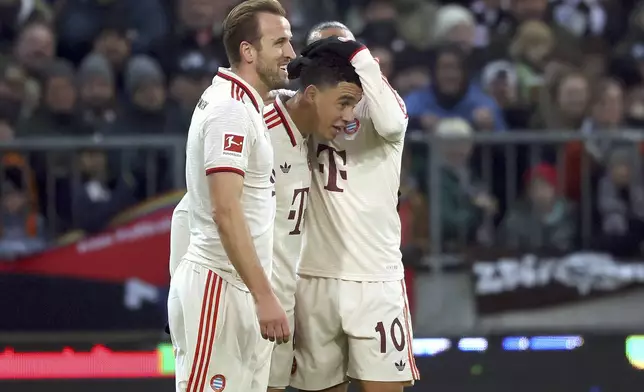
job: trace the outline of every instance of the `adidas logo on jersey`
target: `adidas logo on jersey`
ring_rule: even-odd
[[[399,362],[395,362],[394,364],[398,371],[403,371],[405,369],[406,365],[406,364],[402,358]]]
[[[281,171],[285,174],[289,173],[290,169],[291,169],[291,165],[288,165],[286,162],[282,165],[280,165]]]

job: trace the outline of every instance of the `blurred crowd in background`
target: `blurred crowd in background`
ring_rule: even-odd
[[[514,133],[575,131],[584,136],[636,132],[644,125],[644,2],[632,0],[480,0],[472,1],[388,0],[282,0],[292,24],[295,49],[301,49],[308,29],[319,21],[342,20],[379,60],[382,72],[405,100],[410,120],[402,174],[400,215],[403,225],[403,243],[425,254],[432,252],[431,229],[439,228],[443,252],[468,244],[519,249],[569,251],[589,244],[628,256],[641,254],[644,231],[644,186],[640,157],[644,144],[601,137],[555,144],[542,143],[478,145],[476,136],[485,133],[511,139]],[[228,66],[221,38],[221,22],[236,0],[1,0],[0,5],[0,141],[47,137],[104,139],[115,136],[167,137],[185,135],[193,108],[219,66]],[[94,148],[71,153],[2,151],[0,177],[1,198],[0,259],[12,259],[44,249],[68,230],[100,231],[116,214],[139,202],[172,189],[168,158],[164,153],[142,154],[140,150],[112,151]],[[435,135],[460,137],[441,146],[437,182],[429,179],[427,138]],[[441,211],[434,226],[430,222],[432,207]]]

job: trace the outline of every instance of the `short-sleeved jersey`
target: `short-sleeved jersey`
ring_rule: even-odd
[[[311,141],[312,182],[306,219],[309,224],[305,233],[303,254],[297,272],[303,275],[361,281],[385,281],[403,279],[404,273],[400,249],[401,227],[399,216],[396,209],[400,182],[400,172],[407,118],[403,102],[380,73],[379,67],[367,49],[354,56],[352,62],[362,82],[364,96],[355,109],[356,119],[346,127],[346,131],[330,142]],[[382,128],[377,130],[378,123]]]
[[[189,214],[190,242],[185,259],[215,270],[221,277],[242,290],[248,290],[231,264],[223,247],[213,216],[207,176],[218,172],[234,172],[244,177],[241,204],[258,257],[268,276],[271,276],[273,236],[273,225],[275,213],[274,187],[271,180],[271,173],[273,166],[273,151],[269,134],[262,118],[263,102],[257,91],[229,70],[220,68],[212,83],[203,94],[193,114],[187,140],[186,157],[187,206]]]
[[[307,207],[311,177],[308,161],[308,149],[306,141],[290,117],[283,101],[284,97],[277,96],[274,102],[264,108],[264,120],[269,130],[274,151],[274,162],[273,177],[275,184],[276,210],[273,253],[273,285],[277,293],[285,296],[294,295],[296,286],[296,270],[301,254],[304,225],[304,214]]]

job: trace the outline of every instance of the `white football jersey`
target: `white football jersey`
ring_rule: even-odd
[[[273,236],[273,224],[275,216],[275,201],[272,195],[274,188],[271,179],[273,164],[273,151],[269,135],[262,117],[263,101],[255,89],[229,70],[220,68],[212,83],[203,94],[194,112],[189,130],[186,151],[186,175],[190,241],[185,259],[205,266],[213,270],[225,280],[243,290],[248,290],[231,263],[222,245],[216,225],[213,220],[207,175],[220,172],[232,172],[244,176],[244,185],[241,200],[244,213],[258,257],[268,276],[271,276]]]
[[[396,207],[400,182],[400,172],[407,118],[406,110],[402,100],[381,74],[378,63],[365,48],[358,52],[351,61],[359,76],[363,87],[363,98],[358,104],[355,111],[356,119],[347,128],[345,133],[337,136],[332,142],[322,142],[311,140],[312,179],[309,204],[306,215],[307,227],[304,238],[304,247],[298,273],[302,275],[325,277],[359,281],[377,281],[398,280],[404,277],[400,248],[401,226]]]
[[[266,106],[264,110],[264,120],[269,130],[274,151],[274,161],[273,178],[275,187],[276,207],[273,254],[273,270],[272,281],[275,291],[284,307],[294,306],[294,297],[296,286],[296,270],[301,254],[304,225],[304,214],[307,207],[311,177],[308,161],[308,150],[307,143],[289,115],[281,97],[277,96],[272,104]]]

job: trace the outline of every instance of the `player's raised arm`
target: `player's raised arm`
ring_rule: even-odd
[[[241,201],[244,178],[248,163],[249,154],[256,137],[252,128],[252,121],[242,104],[231,104],[224,115],[214,116],[204,124],[204,155],[205,169],[208,181],[212,215],[226,253],[238,274],[256,299],[273,294],[269,281],[258,258],[244,213]]]
[[[393,88],[382,74],[378,63],[374,58],[366,47],[362,46],[351,58],[351,62],[360,78],[362,84],[364,99],[366,99],[369,115],[373,122],[376,130],[382,137],[390,141],[395,141],[403,139],[407,127],[408,117],[403,100]]]

